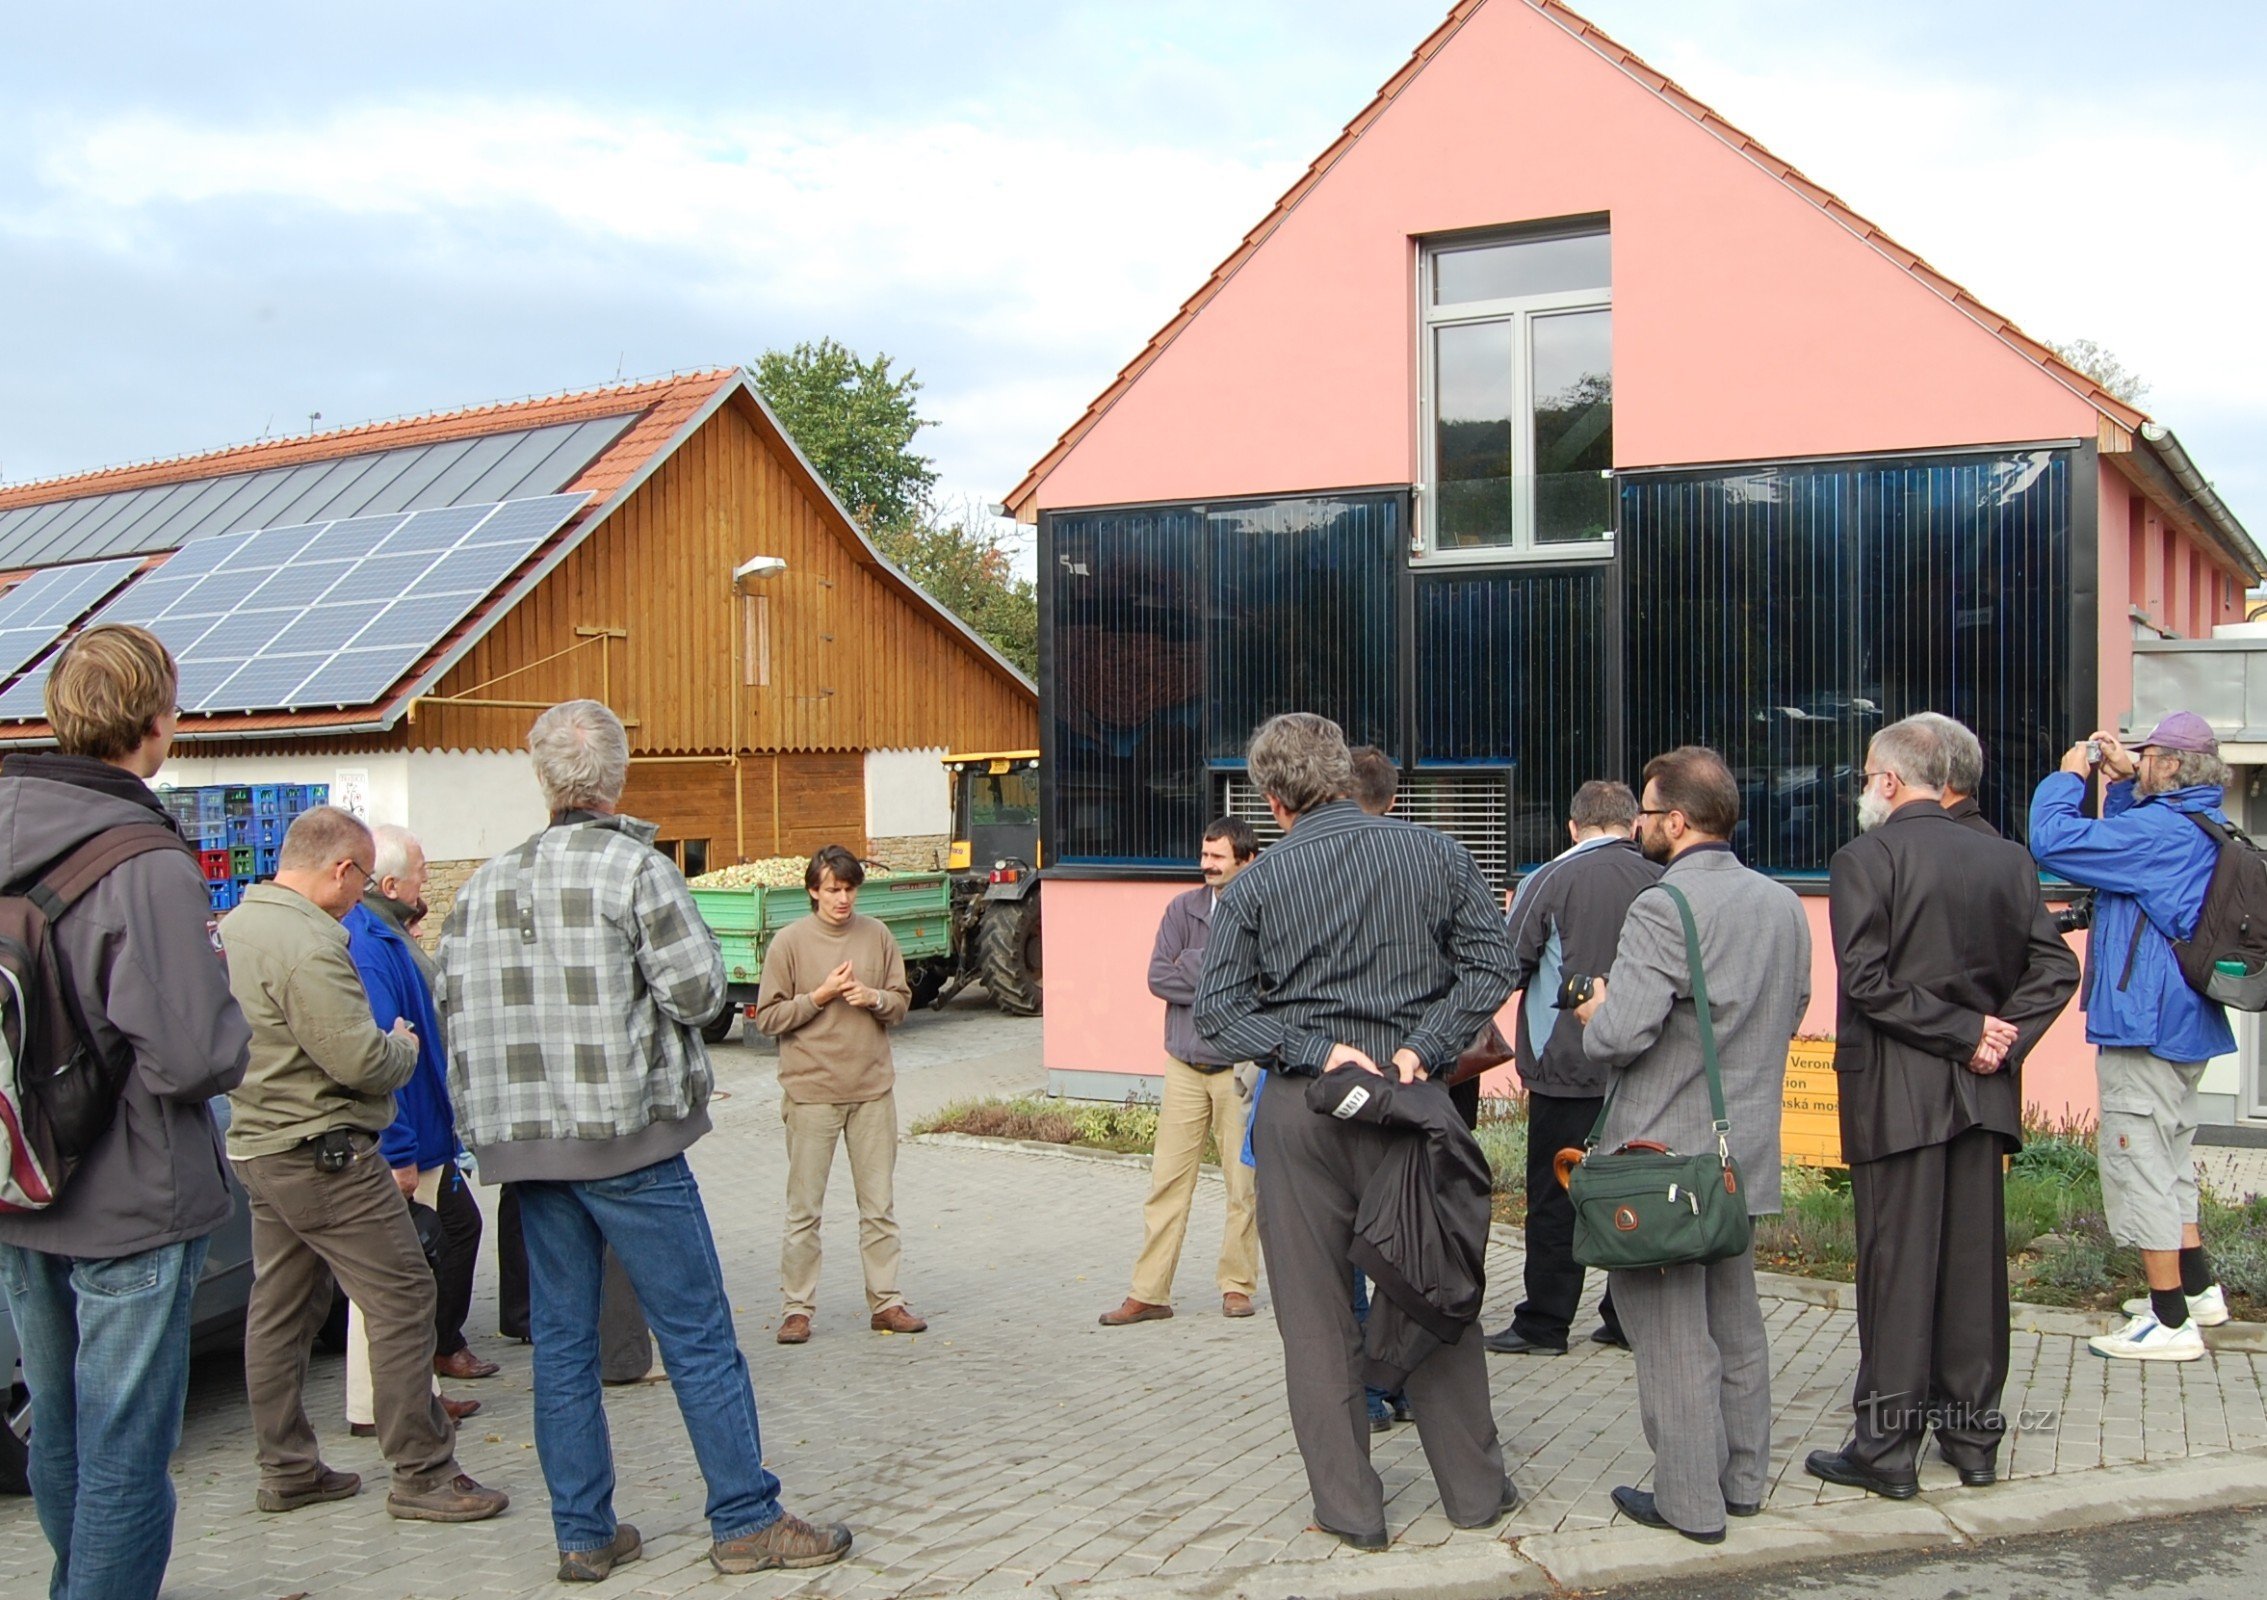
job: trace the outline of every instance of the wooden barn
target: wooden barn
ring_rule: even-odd
[[[624,809],[660,825],[662,845],[691,872],[839,841],[900,866],[940,865],[951,816],[941,756],[949,750],[1030,748],[1037,740],[1035,685],[878,553],[812,469],[739,368],[373,425],[0,489],[0,748],[47,743],[39,696],[47,662],[76,629],[95,619],[141,621],[164,637],[183,667],[181,736],[158,784],[329,783],[336,798],[419,833],[435,866],[437,906],[473,866],[545,821],[523,743],[535,712],[564,698],[596,697],[624,718],[634,755]]]

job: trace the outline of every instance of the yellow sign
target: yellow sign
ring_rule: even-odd
[[[1798,1039],[1790,1042],[1783,1093],[1781,1139],[1783,1160],[1806,1166],[1843,1167],[1840,1143],[1838,1080],[1833,1065],[1835,1049],[1834,1041]]]

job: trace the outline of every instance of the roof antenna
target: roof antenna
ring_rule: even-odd
[[[626,361],[626,347],[618,352],[617,368],[613,380],[618,383],[621,379],[623,367]]]
[[[316,425],[322,420],[322,414],[319,410],[308,413],[309,431],[311,436],[316,430]]]

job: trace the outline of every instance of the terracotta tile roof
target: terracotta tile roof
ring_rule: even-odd
[[[1502,0],[1531,7],[1826,214],[1882,256],[1902,268],[1989,333],[2014,348],[2094,406],[2117,427],[2131,431],[2147,420],[2147,414],[2113,395],[1893,239],[1827,189],[1813,181],[1558,0]],[[1004,498],[1007,511],[1020,518],[1031,517],[1038,487],[1279,227],[1282,222],[1488,0],[1458,0],[1445,18],[1207,279]]]
[[[679,420],[739,373],[735,367],[360,425],[319,434],[253,442],[184,457],[94,471],[0,488],[0,510],[95,494],[161,485],[531,428],[649,411],[648,417],[593,463],[576,486],[595,487],[592,481],[644,432],[656,412],[683,405]],[[634,464],[624,467],[619,482],[634,470]]]

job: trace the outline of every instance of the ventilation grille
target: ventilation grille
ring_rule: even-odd
[[[1404,775],[1393,814],[1418,825],[1437,829],[1458,840],[1472,853],[1485,880],[1499,891],[1509,886],[1509,787],[1503,769],[1469,771],[1421,771]],[[1249,822],[1264,847],[1282,838],[1265,799],[1241,771],[1216,774],[1221,813]]]

